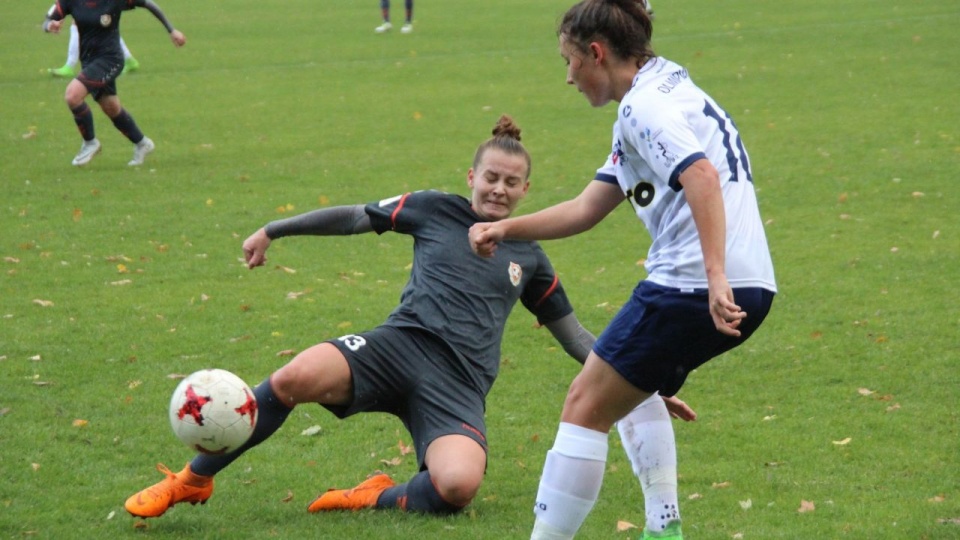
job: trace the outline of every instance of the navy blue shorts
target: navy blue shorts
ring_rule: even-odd
[[[484,416],[486,395],[465,377],[460,366],[463,361],[445,342],[430,332],[415,328],[380,326],[370,331],[355,335],[349,335],[328,341],[343,353],[350,367],[354,390],[352,402],[345,406],[323,405],[341,419],[362,412],[383,412],[393,414],[400,419],[411,434],[421,470],[423,469],[426,450],[429,444],[438,437],[451,434],[464,435],[474,440],[486,451],[487,446]]]
[[[760,288],[733,288],[734,301],[747,315],[738,328],[741,333],[740,337],[727,336],[717,330],[709,313],[708,292],[705,288],[690,291],[666,287],[644,280],[639,283],[628,301],[620,310],[595,343],[593,351],[638,389],[651,393],[658,391],[665,396],[673,396],[681,387],[690,372],[709,360],[743,343],[760,325],[768,314],[775,294],[771,291]]]

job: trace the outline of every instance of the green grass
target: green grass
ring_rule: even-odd
[[[462,516],[436,518],[387,512],[313,516],[303,508],[326,487],[351,485],[399,454],[398,441],[410,442],[397,420],[373,414],[340,422],[318,407],[299,407],[277,435],[218,477],[217,495],[204,507],[178,507],[139,530],[121,508],[127,495],[160,478],[150,467],[159,460],[176,469],[191,457],[167,427],[166,409],[177,375],[212,366],[228,368],[255,385],[286,360],[276,353],[379,324],[393,306],[408,273],[410,242],[400,236],[284,239],[271,249],[271,266],[251,273],[238,262],[242,238],[267,221],[320,206],[366,202],[424,187],[466,193],[465,175],[474,151],[503,112],[515,116],[534,159],[532,191],[520,212],[532,211],[577,194],[608,150],[612,108],[593,110],[565,81],[555,44],[554,25],[567,4],[543,0],[418,3],[415,33],[375,35],[377,4],[360,2],[163,1],[164,11],[188,37],[187,47],[175,51],[157,22],[144,10],[124,14],[124,36],[143,68],[119,80],[121,101],[159,148],[142,169],[127,168],[132,148],[97,109],[95,116],[104,153],[82,170],[68,164],[81,143],[62,99],[64,84],[44,72],[63,63],[67,37],[43,35],[38,25],[48,4],[16,2],[5,6],[0,46],[0,480],[0,538],[526,538],[542,460],[552,442],[566,386],[578,369],[521,308],[509,321],[501,376],[487,401],[491,464],[479,498]],[[960,149],[956,31],[960,10],[952,0],[917,3],[660,0],[654,42],[659,53],[679,63],[736,118],[749,149],[781,290],[770,318],[751,342],[695,372],[681,394],[702,416],[696,424],[677,425],[683,526],[690,539],[960,538],[960,416],[957,412],[960,315],[956,294],[960,249],[956,178]],[[586,235],[545,244],[586,326],[599,332],[639,278],[649,236],[625,208]],[[637,531],[616,532],[619,519],[642,525],[642,497],[614,435],[604,488],[579,538],[636,538]],[[389,471],[404,479],[416,469],[409,455]],[[324,427],[319,437],[299,435],[313,424]]]

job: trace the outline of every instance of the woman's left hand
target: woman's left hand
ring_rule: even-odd
[[[186,43],[186,39],[183,33],[176,29],[169,33],[171,40],[176,47],[181,47]]]

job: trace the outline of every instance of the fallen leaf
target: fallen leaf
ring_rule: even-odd
[[[186,378],[187,374],[175,373],[171,373],[166,376],[166,378],[174,380],[178,380]]]
[[[285,266],[279,265],[277,265],[276,268],[281,270],[289,274],[296,274],[297,272],[296,270]]]
[[[694,493],[688,496],[688,500],[697,500],[702,498],[702,495],[699,493]]]
[[[322,433],[322,427],[318,425],[314,425],[302,431],[300,435],[307,436],[313,436]]]
[[[862,396],[868,396],[874,393],[875,392],[866,388],[860,388],[859,390],[858,388],[858,393]]]
[[[832,441],[834,445],[842,446],[845,445],[849,444],[852,440],[852,438],[848,437],[847,438],[837,441]]]
[[[88,425],[88,421],[83,419],[75,419],[72,423],[73,427],[84,427]]]
[[[40,469],[41,465],[39,463],[35,463],[35,462],[31,464],[31,468],[35,471],[37,471]]]
[[[283,350],[276,353],[276,356],[281,357],[291,356],[295,355],[297,351],[292,349],[286,349],[288,350]]]
[[[928,499],[928,502],[935,503],[939,503],[944,502],[946,498],[944,494],[940,494]]]
[[[116,511],[111,511],[108,515],[106,519],[109,520],[113,519],[115,517]]]
[[[720,489],[729,487],[731,485],[730,482],[726,481],[727,482],[713,483],[712,486],[715,489]]]
[[[749,510],[752,506],[752,499],[748,499],[744,501],[739,501],[739,503],[740,507],[744,510]]]
[[[901,407],[899,403],[896,403],[886,408],[886,412],[892,412],[900,409]]]
[[[399,439],[398,443],[398,447],[401,455],[402,456],[410,454],[413,450],[412,445],[404,445],[403,441]]]
[[[380,460],[380,464],[381,463],[388,466],[397,466],[401,464],[402,463],[402,459],[400,457],[396,457],[389,460]]]
[[[637,526],[629,522],[621,520],[617,522],[617,532],[622,532],[638,528]]]
[[[294,496],[293,492],[290,490],[288,490],[287,496],[282,499],[281,498],[281,502],[287,503],[293,500]]]
[[[812,501],[808,501],[802,500],[800,506],[798,510],[799,513],[804,513],[811,512],[815,510],[815,506]]]
[[[33,303],[42,307],[49,307],[54,306],[54,302],[47,300],[37,299],[33,299]]]

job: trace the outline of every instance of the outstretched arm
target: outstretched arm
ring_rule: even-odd
[[[561,238],[575,235],[590,229],[598,223],[626,198],[618,186],[598,181],[591,181],[577,197],[529,215],[492,222],[475,223],[470,229],[469,234],[471,246],[476,253],[485,257],[491,257],[500,241],[508,239],[525,240],[544,240]]]
[[[309,235],[347,235],[364,233],[374,231],[369,216],[365,213],[363,205],[333,207],[316,210],[286,219],[272,222],[261,228],[245,240],[242,247],[246,263],[250,269],[263,265],[266,261],[266,252],[272,240],[286,236]]]
[[[164,26],[170,35],[171,39],[175,46],[179,47],[184,45],[186,41],[184,34],[178,30],[176,30],[166,17],[158,5],[151,0],[144,0],[143,6],[151,12]]]

